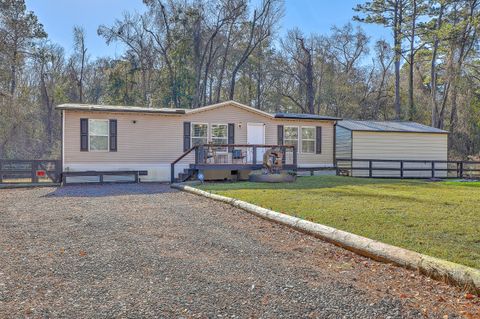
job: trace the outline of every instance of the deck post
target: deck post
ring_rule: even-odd
[[[372,160],[369,160],[369,176],[371,179],[372,175]]]
[[[464,164],[462,160],[460,163],[460,178],[464,178],[464,167],[463,163]]]
[[[173,163],[171,163],[171,172],[170,177],[171,183],[173,183],[175,178],[174,170],[175,164]]]
[[[431,178],[434,178],[435,176],[435,163],[433,160],[431,163]]]
[[[3,175],[3,170],[2,172],[3,166],[3,162],[0,158],[0,183],[2,183]]]
[[[404,162],[402,159],[400,162],[400,177],[403,178],[404,176]]]
[[[38,167],[38,163],[34,160],[32,161],[31,162],[31,179],[32,183],[38,183],[38,176],[36,174]]]
[[[253,147],[253,157],[252,161],[253,165],[256,165],[257,163],[257,148],[255,144]]]

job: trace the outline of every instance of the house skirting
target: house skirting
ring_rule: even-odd
[[[89,171],[147,171],[148,175],[140,176],[140,182],[170,182],[170,163],[147,163],[143,164],[131,163],[64,163],[64,171],[76,172]],[[185,169],[189,167],[189,164],[179,164],[181,163],[175,165],[175,175],[181,172]]]
[[[66,162],[63,167],[63,170],[73,172],[98,171],[147,171],[149,174],[139,177],[141,182],[170,182],[170,173],[171,167],[170,163],[146,163],[142,164],[134,163],[70,163]],[[224,172],[218,172],[214,173],[210,172],[206,172],[206,179],[210,179],[217,180],[231,177],[230,174],[230,168],[226,168]],[[334,164],[299,164],[298,168],[333,168]],[[183,164],[179,163],[175,165],[175,176],[190,166],[188,163]],[[203,168],[207,171],[208,171],[208,168]]]

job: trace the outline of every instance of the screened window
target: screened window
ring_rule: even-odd
[[[192,145],[198,145],[207,144],[208,142],[208,125],[206,124],[199,124],[195,123],[193,124],[192,125]]]
[[[226,124],[212,124],[211,127],[211,138],[212,144],[228,144],[228,125]],[[224,151],[228,150],[225,148],[221,148],[223,149],[219,149],[219,151]]]
[[[286,145],[290,145],[295,146],[295,147],[298,153],[298,138],[299,136],[298,131],[298,127],[288,126],[287,125],[284,129],[284,144]]]
[[[109,151],[109,121],[107,120],[89,119],[89,145],[90,151]]]
[[[314,153],[315,151],[315,132],[316,132],[314,127],[302,127],[302,153]]]

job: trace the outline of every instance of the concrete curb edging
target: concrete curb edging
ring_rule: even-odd
[[[332,243],[361,255],[380,261],[391,263],[410,269],[416,270],[423,274],[435,279],[444,281],[453,284],[476,294],[480,294],[480,270],[422,254],[409,250],[384,243],[327,226],[321,224],[315,223],[260,207],[244,201],[228,197],[210,193],[190,186],[178,184],[172,184],[171,187],[232,205],[262,218],[288,226],[294,229]]]

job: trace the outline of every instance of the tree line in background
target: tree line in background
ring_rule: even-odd
[[[480,54],[479,50],[480,0],[375,0],[358,4],[354,9],[353,19],[365,23],[379,24],[391,29],[392,38],[374,42],[362,29],[349,23],[343,26],[333,26],[329,35],[305,34],[299,29],[290,30],[280,39],[278,30],[283,13],[282,0],[263,0],[255,6],[246,0],[143,0],[146,9],[145,13],[126,13],[112,24],[98,26],[98,33],[108,44],[119,43],[126,48],[121,59],[106,57],[92,59],[87,46],[83,27],[73,27],[74,49],[69,56],[62,47],[50,41],[41,23],[33,12],[28,11],[23,0],[0,0],[0,158],[25,158],[60,157],[61,116],[53,107],[66,102],[182,108],[193,108],[232,99],[268,112],[294,112],[333,115],[345,118],[384,120],[411,120],[449,130],[451,157],[462,157],[480,152]]]

